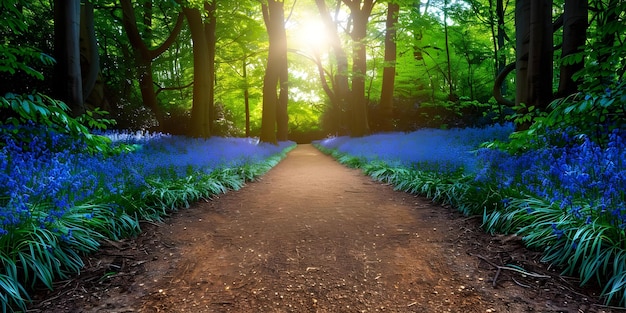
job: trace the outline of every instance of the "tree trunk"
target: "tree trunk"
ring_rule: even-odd
[[[527,87],[529,92],[527,104],[531,105],[540,110],[546,110],[552,99],[553,94],[552,90],[553,78],[553,50],[552,0],[543,0],[541,1],[531,1],[530,26],[530,33],[528,75]]]
[[[430,88],[431,92],[429,95],[431,103],[435,101],[435,83],[428,67],[424,58],[422,49],[422,45],[423,31],[421,26],[420,26],[415,19],[412,26],[413,38],[413,57],[416,62],[422,66],[427,75],[429,83],[432,88]],[[424,14],[421,10],[422,5],[421,0],[413,0],[412,8],[411,9],[418,18],[422,18]],[[428,0],[425,5],[425,9],[423,12],[425,12],[428,10],[429,2]]]
[[[154,83],[151,64],[152,58],[149,48],[143,41],[138,30],[134,10],[130,0],[121,0],[123,15],[123,24],[132,47],[135,51],[134,57],[135,57],[137,76],[144,106],[148,108],[155,114],[157,121],[161,122],[163,116],[161,108],[159,107],[154,89]]]
[[[216,10],[217,6],[215,0],[209,2],[205,2],[205,10],[208,15],[208,21],[204,26],[205,39],[207,44],[208,54],[208,65],[206,71],[207,71],[209,88],[208,89],[207,109],[208,113],[208,126],[211,134],[215,133],[214,121],[215,121],[217,115],[215,111],[215,87],[216,83],[215,79],[216,75],[216,70],[215,63],[217,39],[216,35],[217,21]]]
[[[89,2],[81,5],[81,13],[80,46],[81,58],[82,86],[82,95],[86,102],[91,102],[86,99],[88,99],[97,81],[100,69],[99,64],[99,56],[94,27],[94,16],[93,14],[94,8],[93,4]],[[97,103],[93,103],[92,104],[97,105]]]
[[[365,96],[365,81],[367,66],[365,38],[366,38],[368,21],[374,4],[374,0],[367,0],[361,1],[351,0],[342,0],[350,8],[350,15],[353,25],[350,35],[353,43],[352,88],[350,102],[350,107],[352,116],[351,125],[351,137],[361,137],[369,133],[368,119],[367,114],[367,100]]]
[[[385,51],[384,55],[385,63],[383,71],[383,77],[380,103],[381,113],[381,127],[383,131],[389,131],[393,130],[393,97],[395,78],[396,52],[396,25],[398,21],[399,5],[390,1],[388,5],[386,21],[385,46]]]
[[[193,97],[193,101],[191,113],[191,126],[189,135],[193,137],[204,138],[210,137],[211,133],[209,122],[211,118],[208,108],[209,106],[209,89],[213,87],[210,83],[209,74],[207,70],[209,67],[209,53],[201,14],[198,9],[183,8],[183,11],[187,18],[191,33],[193,44],[194,76]]]
[[[275,11],[278,15],[277,19],[280,23],[276,23],[277,28],[276,33],[278,38],[274,41],[278,44],[277,54],[278,53],[277,59],[278,65],[279,91],[276,114],[277,130],[277,141],[284,141],[288,140],[288,123],[289,119],[288,114],[288,69],[287,46],[287,39],[285,27],[284,6],[284,1],[276,1],[275,4],[271,4],[269,6],[276,5]]]
[[[448,0],[444,0],[444,29],[445,43],[445,47],[447,62],[447,73],[448,87],[449,91],[448,96],[449,100],[454,100],[454,91],[452,77],[450,53],[449,43],[448,28],[447,17],[448,13]]]
[[[412,30],[414,43],[413,46],[413,56],[416,61],[423,61],[423,56],[421,48],[421,41],[423,37],[422,31],[418,26],[416,21],[413,21],[413,26]],[[421,17],[421,10],[420,12],[421,4],[421,0],[414,0],[412,6],[412,10],[415,15]]]
[[[145,42],[148,47],[152,47],[153,35],[152,25],[153,15],[153,0],[146,0],[144,3],[143,26],[144,28],[143,33]]]
[[[493,49],[494,57],[494,78],[497,77],[498,73],[500,72],[499,67],[498,49],[497,34],[496,28],[497,26],[496,18],[494,17],[493,0],[489,0],[489,21],[492,40]]]
[[[504,18],[505,16],[503,0],[496,0],[496,6],[497,28],[497,51],[496,55],[497,59],[497,74],[503,72],[507,64],[506,54],[505,47],[505,40],[507,37],[505,29],[505,22]],[[503,81],[500,91],[502,95],[506,95],[508,87],[506,81]]]
[[[163,113],[158,103],[154,89],[154,83],[151,64],[153,60],[167,50],[175,40],[181,30],[183,23],[183,14],[179,14],[175,25],[169,36],[161,45],[156,48],[151,50],[143,41],[139,32],[136,21],[134,10],[130,0],[120,0],[123,14],[122,19],[123,25],[132,47],[135,51],[135,60],[138,79],[144,105],[148,108],[155,114],[157,121],[161,122],[163,118]]]
[[[588,0],[565,0],[563,31],[562,58],[581,52],[581,47],[585,46],[586,38],[586,32],[588,24]],[[563,97],[577,92],[578,87],[578,83],[573,80],[573,75],[584,67],[584,62],[582,58],[581,61],[573,64],[561,65],[560,70],[560,77],[557,97]]]
[[[284,26],[284,11],[283,2],[275,0],[270,0],[262,4],[263,15],[269,38],[269,48],[267,65],[264,78],[263,93],[263,106],[261,132],[260,141],[276,144],[280,140],[286,140],[288,117],[287,113],[288,93],[288,72],[286,34]]]
[[[532,107],[541,110],[545,110],[552,99],[552,84],[553,72],[552,67],[553,61],[552,32],[553,28],[551,18],[552,1],[516,0],[516,7],[516,71],[516,105],[524,104],[526,108],[520,109],[517,114],[528,114],[527,108]],[[517,126],[519,130],[526,129],[531,125],[528,121]]]
[[[80,47],[79,43],[80,33],[80,0],[55,0],[54,4],[55,58],[57,62],[56,67],[56,78],[58,98],[66,103],[70,107],[72,116],[78,116],[85,112],[80,62]]]
[[[338,129],[350,123],[345,113],[348,109],[347,101],[350,90],[348,79],[348,61],[347,54],[343,48],[340,38],[337,31],[337,25],[333,20],[324,0],[315,0],[316,4],[320,13],[320,16],[329,35],[330,44],[334,58],[337,67],[335,75],[330,79],[332,88],[324,88],[329,98],[333,110],[336,114],[337,125]],[[318,60],[318,69],[322,80],[326,82],[324,72],[321,66],[321,60]],[[338,0],[337,4],[338,6],[342,3]],[[329,87],[327,83],[322,83],[327,87]]]
[[[523,103],[528,104],[527,91],[528,63],[529,51],[530,29],[530,0],[517,0],[515,8],[516,45],[516,95],[515,100],[518,107]],[[521,114],[526,112],[517,112]]]
[[[243,71],[244,87],[244,95],[245,117],[245,135],[246,137],[250,137],[250,117],[249,94],[249,89],[247,77],[248,77],[247,72],[247,58],[244,58],[242,66]]]

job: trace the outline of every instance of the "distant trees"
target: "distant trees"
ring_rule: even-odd
[[[335,74],[327,78],[325,70],[320,70],[320,76],[326,87],[324,89],[331,100],[333,113],[341,116],[338,120],[340,124],[346,124],[351,136],[359,137],[369,133],[368,114],[368,100],[365,94],[365,84],[367,76],[367,29],[370,16],[374,7],[375,1],[371,0],[339,0],[336,4],[336,18],[342,3],[349,9],[349,21],[345,30],[351,39],[352,57],[351,61],[352,67],[350,72],[348,58],[338,33],[339,22],[334,20],[324,0],[316,0],[316,4],[320,13],[321,18],[330,35],[330,43],[335,62]],[[331,84],[326,80],[330,78]]]
[[[2,3],[3,12],[18,12],[24,16],[27,31],[7,23],[0,33],[10,43],[21,43],[46,56],[54,56],[57,64],[26,62],[35,66],[18,68],[13,59],[26,60],[37,58],[36,53],[16,48],[0,50],[0,87],[2,91],[42,91],[64,100],[72,109],[75,115],[106,103],[121,127],[160,130],[200,137],[216,135],[259,136],[263,141],[274,142],[287,139],[296,128],[321,123],[306,128],[323,127],[326,134],[364,135],[374,131],[407,130],[423,127],[464,126],[451,122],[473,114],[485,122],[493,116],[484,111],[493,109],[492,86],[497,90],[499,122],[503,120],[507,106],[517,109],[517,115],[532,121],[530,111],[550,111],[550,102],[583,90],[602,91],[613,88],[624,76],[623,14],[626,4],[617,0],[554,0],[550,1],[460,0],[373,0],[223,1],[213,0],[191,1],[113,0],[83,3],[82,10],[78,1],[43,0],[34,2],[11,0]],[[310,53],[293,53],[301,16],[318,18],[324,26],[327,42]]]
[[[334,61],[334,69],[326,71],[323,66],[319,55],[318,58],[318,64],[320,79],[324,90],[330,102],[329,114],[332,120],[332,127],[336,132],[340,132],[340,129],[348,124],[347,115],[348,105],[347,103],[350,90],[348,78],[348,58],[340,37],[338,32],[339,22],[335,21],[340,10],[336,11],[334,20],[328,7],[325,0],[315,0],[321,19],[325,27],[329,37],[329,42],[332,55],[329,62]],[[342,2],[337,1],[336,5],[338,9]]]
[[[599,91],[612,88],[623,75],[625,67],[615,60],[623,57],[626,53],[625,49],[616,47],[621,45],[618,33],[626,28],[617,22],[617,12],[624,12],[626,5],[614,0],[602,1],[592,1],[594,10],[590,10],[590,3],[586,0],[565,0],[562,14],[556,18],[552,17],[553,7],[552,1],[543,1],[517,0],[515,10],[516,32],[516,94],[515,101],[520,129],[528,128],[532,122],[532,114],[527,114],[534,110],[545,113],[550,111],[549,104],[557,97],[563,98],[573,94],[584,88],[588,91]],[[561,39],[558,46],[561,50],[559,64],[553,65],[554,37],[553,33],[562,28]],[[496,80],[494,91],[498,99],[503,100],[498,94],[500,84],[504,81],[502,77],[512,70],[513,66],[507,66]],[[553,89],[555,79],[554,70],[559,70],[557,88]],[[593,63],[585,68],[585,59]],[[591,21],[595,21],[595,25],[588,31]]]
[[[144,6],[144,25],[148,43],[146,44],[140,33],[137,23],[134,9],[131,0],[120,0],[122,11],[122,20],[124,28],[134,52],[136,75],[139,85],[144,105],[154,113],[158,121],[163,121],[163,110],[159,105],[155,94],[152,64],[153,60],[162,54],[172,45],[181,29],[184,21],[183,15],[179,13],[174,27],[165,41],[159,46],[153,49],[152,22],[152,6]]]

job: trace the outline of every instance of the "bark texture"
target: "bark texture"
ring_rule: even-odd
[[[384,52],[385,65],[383,71],[383,77],[380,103],[381,117],[381,130],[386,131],[390,131],[394,129],[393,120],[393,97],[395,82],[396,50],[396,25],[398,22],[398,16],[400,7],[397,3],[389,2],[388,5],[386,21],[385,46],[385,54]]]
[[[552,1],[548,0],[537,1],[533,0],[517,0],[515,13],[516,29],[516,105],[520,107],[519,114],[526,114],[529,107],[545,110],[552,99],[553,59],[552,33],[553,28],[551,18]],[[530,126],[530,122],[518,125],[518,129],[525,129]]]
[[[209,51],[201,14],[199,9],[193,8],[184,8],[183,11],[188,21],[190,28],[193,44],[194,68],[193,102],[191,113],[191,126],[189,135],[193,137],[206,138],[211,137],[211,131],[209,122],[211,118],[209,108],[209,91],[213,86],[211,85],[208,71],[209,67]]]
[[[82,79],[80,63],[80,46],[79,42],[80,34],[80,11],[81,9],[79,0],[54,0],[54,17],[55,47],[54,45],[55,58],[57,62],[55,72],[56,70],[57,97],[68,105],[73,116],[77,116],[85,112]]]
[[[284,2],[275,0],[270,0],[262,4],[262,11],[269,38],[269,49],[268,58],[263,85],[263,106],[261,132],[260,140],[264,142],[275,143],[279,140],[287,140],[288,128],[288,116],[287,112],[288,96],[288,69],[287,52],[286,33],[284,23]]]
[[[374,0],[343,0],[343,3],[347,5],[350,10],[350,17],[352,21],[352,28],[350,34],[353,43],[352,86],[351,95],[349,105],[351,116],[350,135],[353,137],[361,137],[369,133],[369,129],[367,111],[367,100],[365,94],[365,83],[367,67],[366,50],[366,46],[365,42],[369,18],[374,5]]]

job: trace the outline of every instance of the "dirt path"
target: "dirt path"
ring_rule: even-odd
[[[204,202],[182,211],[158,225],[145,224],[143,234],[132,240],[109,243],[102,252],[89,258],[87,268],[79,278],[62,283],[53,294],[40,294],[33,311],[60,312],[465,312],[611,312],[595,304],[594,298],[572,288],[575,282],[560,277],[536,263],[537,254],[522,249],[517,238],[488,236],[479,231],[476,219],[465,218],[448,209],[373,181],[356,170],[347,169],[308,145],[300,145],[282,162],[257,182],[208,202]],[[505,270],[499,275],[494,289],[492,282],[496,272],[489,262],[499,265],[511,263],[551,278],[535,278]]]

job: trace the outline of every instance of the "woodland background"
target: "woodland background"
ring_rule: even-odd
[[[215,1],[3,1],[3,15],[9,16],[0,22],[0,32],[4,38],[0,76],[0,94],[42,93],[66,101],[74,117],[94,107],[109,112],[119,129],[141,129],[196,136],[260,136],[267,141],[290,138],[302,143],[331,134],[359,136],[371,132],[393,130],[408,131],[424,127],[475,126],[504,121],[506,115],[529,113],[521,104],[547,112],[550,101],[576,93],[579,87],[594,91],[614,87],[623,74],[623,4],[618,1],[543,1],[531,10],[531,1],[487,0],[371,1]],[[511,74],[501,76],[494,99],[494,83],[499,73]]]

